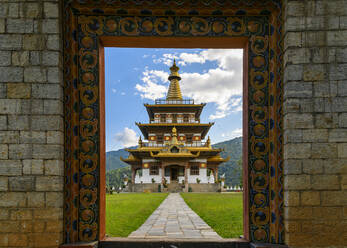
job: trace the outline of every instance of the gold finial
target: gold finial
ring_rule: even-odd
[[[177,135],[177,129],[174,127],[173,126],[172,133],[172,139],[171,143],[174,144],[178,144]]]
[[[179,67],[176,66],[176,63],[174,58],[174,62],[170,69],[171,72],[169,77],[168,78],[170,82],[170,84],[166,99],[169,100],[182,100],[182,95],[180,89],[179,80],[180,82],[181,78],[178,72],[179,71]]]
[[[211,148],[211,143],[210,136],[208,136],[207,143],[207,145],[206,143],[207,147]]]
[[[138,143],[141,148],[142,145],[142,140],[140,135],[139,138]]]
[[[177,129],[174,127],[173,126],[172,132],[173,136],[176,136],[177,138]]]

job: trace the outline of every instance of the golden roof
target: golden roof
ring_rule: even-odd
[[[170,67],[171,74],[170,75],[168,79],[169,79],[170,83],[169,89],[167,95],[166,100],[183,100],[180,88],[179,82],[181,79],[181,78],[178,72],[179,68],[179,67],[176,66],[175,59],[172,67]]]

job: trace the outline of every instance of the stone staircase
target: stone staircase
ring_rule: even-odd
[[[174,193],[181,192],[183,191],[181,185],[176,181],[171,181],[168,185],[168,192]]]

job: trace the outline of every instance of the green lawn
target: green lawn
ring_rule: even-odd
[[[106,232],[109,236],[120,237],[126,237],[133,231],[139,228],[152,213],[160,204],[167,196],[169,194],[163,193],[122,193],[120,194],[106,195]]]
[[[187,204],[209,225],[223,238],[237,238],[243,234],[243,212],[242,193],[181,193],[181,195]]]

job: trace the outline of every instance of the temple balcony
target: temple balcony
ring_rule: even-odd
[[[194,104],[194,100],[193,99],[189,99],[175,100],[158,99],[156,99],[155,102],[156,106],[158,104],[187,104],[191,105]]]
[[[165,147],[168,145],[165,143],[160,143],[146,142],[142,142],[140,146],[138,147]],[[196,142],[192,143],[186,143],[185,142],[184,147],[208,147],[208,142]]]

